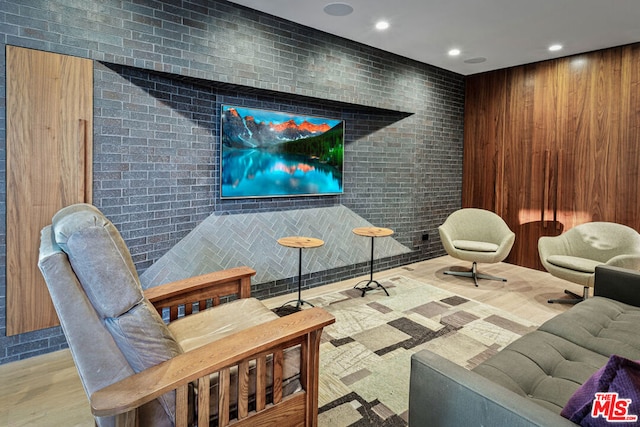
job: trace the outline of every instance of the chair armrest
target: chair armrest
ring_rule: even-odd
[[[640,270],[640,254],[623,254],[614,257],[608,260],[605,265],[618,267],[633,270]]]
[[[441,239],[441,242],[447,254],[453,254],[457,252],[452,240],[451,235],[452,237],[452,231],[450,226],[446,222],[439,226],[438,229],[439,235]]]
[[[162,308],[169,308],[171,312],[170,320],[177,318],[178,306],[187,305],[185,314],[191,314],[191,304],[198,302],[205,303],[208,299],[212,300],[212,305],[219,305],[221,297],[234,295],[238,298],[248,298],[251,294],[251,277],[255,275],[256,271],[248,267],[243,266],[201,275],[172,282],[149,288],[143,291],[145,296],[162,316]]]
[[[503,260],[508,256],[512,248],[515,241],[515,237],[516,237],[515,233],[509,230],[509,232],[505,234],[499,244],[498,254],[495,256]]]
[[[206,378],[211,374],[271,352],[291,347],[299,344],[303,346],[302,354],[304,359],[301,364],[301,376],[318,374],[318,346],[322,328],[335,322],[335,317],[319,307],[305,310],[252,327],[180,355],[122,380],[93,393],[90,398],[92,411],[95,416],[114,416],[132,411],[144,404],[170,391],[184,387],[196,380]],[[303,386],[308,381],[302,378]],[[318,335],[312,340],[313,333]]]
[[[409,425],[415,426],[436,425],[441,427],[478,426],[482,425],[489,426],[529,427],[538,426],[575,426],[575,424],[555,413],[511,391],[428,350],[422,350],[411,357],[410,389],[409,396]]]
[[[615,266],[602,265],[596,267],[595,270],[594,296],[599,296],[608,298],[628,304],[640,307],[640,272]]]
[[[546,260],[549,256],[556,255],[566,255],[566,239],[565,235],[560,235],[558,236],[543,236],[539,238],[538,243],[538,250],[541,261],[546,265]]]

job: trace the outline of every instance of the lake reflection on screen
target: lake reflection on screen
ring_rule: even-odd
[[[263,197],[287,195],[329,194],[342,192],[341,183],[341,173],[335,168],[312,158],[303,156],[269,152],[260,150],[244,149],[235,150],[231,149],[225,149],[223,154],[222,187],[222,197],[252,197],[259,196]]]

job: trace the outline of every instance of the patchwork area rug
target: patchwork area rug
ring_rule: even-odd
[[[401,276],[379,281],[390,292],[388,297],[381,288],[368,292],[364,298],[357,289],[323,295],[309,300],[313,304],[324,308],[336,317],[336,322],[324,329],[321,346],[319,405],[319,425],[328,427],[357,426],[406,426],[408,417],[408,397],[411,354],[426,348],[466,368],[471,369],[519,337],[535,329],[538,325],[482,303],[464,298],[428,284]]]

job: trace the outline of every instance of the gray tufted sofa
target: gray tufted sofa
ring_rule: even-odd
[[[418,427],[431,426],[576,426],[558,414],[573,394],[593,373],[606,364],[610,355],[615,354],[634,360],[640,359],[640,272],[609,266],[598,266],[596,270],[594,297],[586,300],[541,325],[537,330],[522,337],[471,371],[467,370],[440,356],[425,350],[413,355],[411,365],[409,408],[409,425]]]

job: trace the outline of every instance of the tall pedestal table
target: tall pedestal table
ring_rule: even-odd
[[[289,301],[282,305],[278,310],[291,303],[296,302],[295,309],[297,311],[301,310],[303,304],[307,304],[313,307],[313,305],[306,301],[302,300],[301,295],[302,258],[302,250],[306,248],[315,248],[324,245],[324,241],[320,239],[310,237],[294,236],[281,238],[277,242],[281,245],[286,247],[297,248],[299,249],[298,287],[298,299],[296,300]]]
[[[376,237],[384,237],[392,235],[394,231],[388,228],[374,227],[359,227],[352,230],[354,234],[362,236],[371,237],[371,248],[370,271],[370,277],[366,284],[362,287],[358,286],[365,281],[360,282],[354,286],[354,289],[358,289],[362,291],[363,298],[367,291],[375,289],[372,285],[382,288],[388,297],[389,295],[385,287],[373,279],[374,263],[374,241]]]

